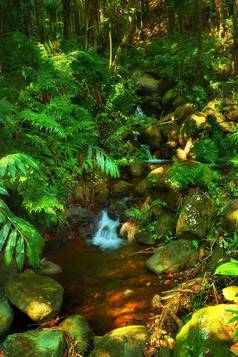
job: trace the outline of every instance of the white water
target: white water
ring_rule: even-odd
[[[122,245],[123,241],[117,234],[117,227],[120,225],[119,220],[112,220],[108,215],[106,211],[102,211],[102,216],[100,220],[98,225],[98,229],[91,241],[92,244],[99,247],[103,250],[109,249],[113,250],[118,248]]]

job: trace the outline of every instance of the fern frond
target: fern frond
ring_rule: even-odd
[[[34,112],[30,110],[25,110],[21,112],[20,117],[23,121],[27,121],[34,127],[38,129],[43,130],[47,132],[54,133],[61,137],[65,137],[65,133],[63,128],[55,119],[55,118],[43,112],[40,113]]]
[[[92,161],[97,168],[103,173],[101,174],[112,176],[110,177],[116,178],[120,177],[120,174],[119,169],[115,161],[111,158],[101,149],[97,147],[90,147],[89,152],[88,152],[90,157],[92,157],[92,152],[94,152],[94,157]]]

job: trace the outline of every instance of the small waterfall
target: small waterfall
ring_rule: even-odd
[[[103,250],[109,249],[113,250],[118,248],[122,245],[123,241],[117,234],[116,228],[120,225],[119,220],[113,220],[108,216],[107,212],[103,210],[102,212],[102,216],[100,220],[98,225],[98,229],[91,241],[92,244],[99,247]]]
[[[144,113],[140,106],[139,105],[136,107],[135,114],[136,115],[141,117],[144,116]]]

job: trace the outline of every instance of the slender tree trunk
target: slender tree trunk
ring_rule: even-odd
[[[70,35],[70,10],[71,0],[63,0],[63,14],[64,32],[64,39],[69,39]]]
[[[38,30],[38,34],[41,42],[44,42],[45,38],[44,30],[43,19],[43,15],[42,10],[43,12],[42,5],[42,0],[35,0],[35,4],[36,22]]]

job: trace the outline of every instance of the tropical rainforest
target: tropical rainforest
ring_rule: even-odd
[[[8,357],[206,357],[238,356],[238,64],[238,0],[0,0],[0,355]]]

